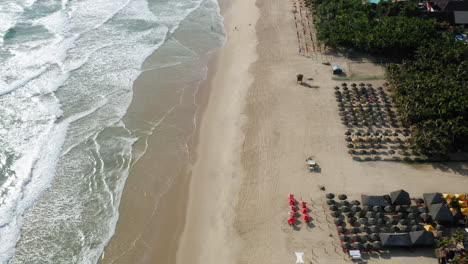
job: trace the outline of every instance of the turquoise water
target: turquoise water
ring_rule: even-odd
[[[95,263],[113,234],[118,217],[118,208],[125,181],[136,156],[133,147],[136,141],[145,141],[147,136],[157,132],[157,124],[149,123],[141,127],[129,126],[124,119],[133,96],[132,83],[145,69],[141,67],[149,54],[172,50],[165,61],[154,61],[149,66],[155,71],[172,65],[175,72],[178,65],[186,65],[221,45],[224,35],[218,4],[215,0],[87,0],[74,1],[60,0],[5,0],[0,3],[0,111],[0,228],[0,263]],[[201,76],[206,69],[194,63],[192,75]],[[153,85],[158,90],[158,82]]]

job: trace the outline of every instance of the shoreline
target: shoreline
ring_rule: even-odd
[[[188,94],[184,100],[184,104],[195,106],[193,114],[185,113],[186,117],[192,117],[193,129],[185,141],[186,156],[180,164],[175,164],[164,157],[164,151],[151,153],[151,150],[158,150],[158,146],[164,145],[165,140],[158,135],[150,135],[145,143],[143,139],[138,145],[147,144],[147,150],[144,155],[133,164],[124,189],[119,210],[119,218],[114,235],[106,247],[98,263],[152,263],[156,261],[164,263],[176,263],[176,252],[179,245],[179,240],[185,224],[191,174],[189,168],[196,156],[195,152],[200,125],[209,97],[211,89],[209,82],[216,66],[217,56],[222,46],[200,58],[201,64],[207,66],[206,78],[197,84],[192,85],[192,102]],[[150,184],[146,183],[152,173],[158,173],[158,166],[167,166],[166,161],[180,169],[169,173],[176,174],[166,190],[159,194],[160,198],[155,203],[147,200],[152,199],[151,192],[140,193],[149,186],[157,186],[156,182],[150,180]],[[129,112],[134,108],[145,108],[135,105],[148,99],[140,99],[148,93],[143,87],[151,82],[152,75],[151,71],[144,71],[134,83],[134,97]],[[147,209],[154,207],[154,211],[149,215],[141,206],[142,199]],[[136,109],[137,114],[152,115],[146,110]],[[165,135],[169,139],[175,135]],[[146,60],[151,60],[154,55],[152,55]],[[166,146],[170,152],[172,147]],[[152,164],[155,159],[158,164]],[[221,11],[223,7],[220,2]],[[176,148],[181,146],[171,146]]]

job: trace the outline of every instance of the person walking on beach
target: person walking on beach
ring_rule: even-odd
[[[301,83],[302,84],[303,79],[303,75],[302,74],[298,74],[297,77],[297,83]]]

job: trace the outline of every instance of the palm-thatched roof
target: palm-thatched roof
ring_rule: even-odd
[[[452,214],[446,204],[440,203],[436,204],[429,205],[429,212],[432,217],[434,221],[443,222],[451,222],[453,221],[453,217]]]
[[[411,246],[411,242],[410,237],[408,233],[380,233],[379,236],[383,246],[390,246],[388,247],[395,246]]]
[[[392,192],[390,194],[391,201],[393,205],[411,205],[411,201],[410,198],[409,193],[403,190],[400,190]]]
[[[435,244],[434,236],[433,233],[425,230],[421,230],[423,231],[417,231],[409,232],[409,234],[410,240],[412,245],[417,246],[431,246]]]
[[[424,200],[427,206],[432,205],[430,204],[445,203],[445,199],[443,197],[441,193],[425,193],[423,194]]]

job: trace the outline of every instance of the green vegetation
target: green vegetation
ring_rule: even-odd
[[[396,54],[400,55],[413,51],[422,44],[429,42],[438,35],[434,27],[435,21],[418,17],[417,4],[413,2],[382,2],[378,4],[363,4],[363,0],[314,0],[315,10],[315,22],[317,29],[317,38],[322,41],[328,46],[334,48],[347,47],[387,55]]]
[[[467,85],[468,75],[468,46],[461,42],[446,38],[418,49],[413,60],[406,61],[401,64],[392,64],[388,66],[387,74],[395,89],[394,95],[403,120],[413,125],[415,129],[412,138],[412,143],[415,148],[430,153],[447,153],[455,150],[465,144],[468,137],[468,89]]]
[[[395,89],[395,98],[404,122],[412,126],[413,132],[412,144],[414,148],[428,155],[445,154],[461,149],[468,144],[468,89],[467,85],[468,69],[468,45],[454,39],[454,32],[443,32],[437,31],[437,22],[420,16],[415,2],[406,1],[402,2],[382,2],[378,4],[371,4],[365,3],[361,0],[307,0],[308,5],[313,6],[314,20],[317,30],[317,37],[327,46],[333,48],[351,48],[393,58],[408,58],[400,64],[390,64],[387,69],[387,77]]]

